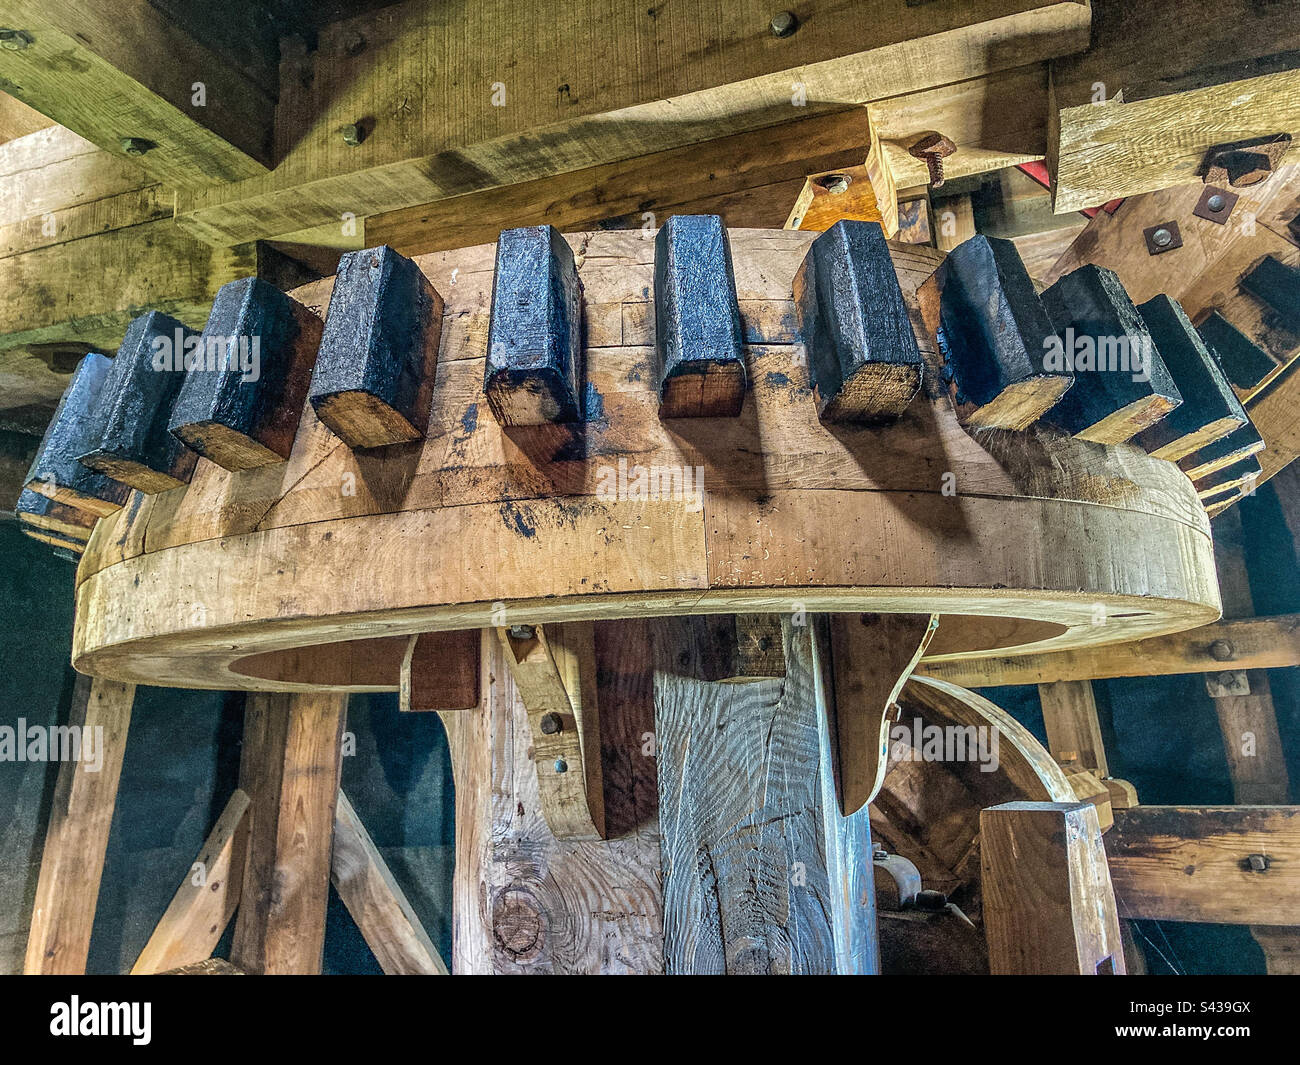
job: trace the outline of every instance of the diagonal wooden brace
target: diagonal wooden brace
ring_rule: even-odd
[[[546,627],[514,626],[497,630],[505,650],[505,657],[529,720],[542,813],[557,839],[593,840],[606,838],[593,635],[590,622]]]

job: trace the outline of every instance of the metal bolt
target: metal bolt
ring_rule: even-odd
[[[1226,204],[1225,198],[1220,194],[1217,193],[1210,196],[1206,202],[1207,208],[1212,212],[1217,213],[1223,210]]]
[[[530,640],[535,638],[536,631],[534,626],[525,624],[517,624],[509,626],[508,633],[511,638],[517,640]]]
[[[568,768],[567,762],[562,759],[557,759],[554,764],[555,773],[559,774],[566,773]]]
[[[0,46],[7,50],[16,51],[23,51],[35,40],[27,31],[4,28],[0,30]]]
[[[1221,662],[1229,661],[1234,657],[1235,650],[1231,642],[1223,639],[1216,639],[1209,646],[1208,650],[1211,657],[1215,660]]]
[[[909,154],[926,162],[928,168],[930,188],[938,189],[945,184],[943,159],[956,151],[956,145],[952,140],[938,133],[930,133],[923,136],[910,146]]]
[[[1218,681],[1220,685],[1226,688],[1230,688],[1235,684],[1236,678],[1234,673],[1230,672],[1224,672],[1219,675]]]
[[[798,29],[800,25],[798,17],[792,12],[787,10],[780,12],[773,16],[770,22],[770,28],[773,35],[778,38],[787,38],[793,35]]]
[[[1263,872],[1268,870],[1271,865],[1271,861],[1267,856],[1260,854],[1252,854],[1246,859],[1252,872]]]
[[[546,735],[553,735],[562,731],[563,727],[563,722],[559,715],[549,712],[542,715],[540,722],[540,728],[542,733]]]
[[[351,147],[358,146],[364,138],[364,132],[359,124],[355,123],[351,123],[341,127],[339,131],[345,144]]]
[[[1161,227],[1152,234],[1152,242],[1159,247],[1166,247],[1171,243],[1173,238],[1172,234],[1168,229]]]
[[[838,195],[847,192],[852,180],[848,175],[839,174],[835,174],[820,178],[818,184],[829,193]]]
[[[124,153],[131,156],[143,156],[149,151],[156,147],[155,143],[146,139],[134,137],[124,137],[121,141],[121,146]]]

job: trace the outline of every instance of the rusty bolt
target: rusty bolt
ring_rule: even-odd
[[[1209,646],[1208,650],[1211,657],[1216,661],[1223,662],[1229,661],[1234,657],[1235,650],[1231,642],[1223,639],[1216,639]]]
[[[926,162],[928,167],[930,187],[936,189],[942,187],[945,182],[944,174],[943,159],[953,154],[956,150],[955,142],[936,132],[926,134],[913,143],[908,150],[911,155]]]
[[[563,722],[560,716],[552,712],[549,712],[542,715],[540,722],[540,728],[542,733],[546,735],[553,735],[562,731],[563,727]]]
[[[157,146],[153,142],[146,139],[134,137],[124,137],[121,141],[121,146],[124,153],[131,156],[142,156]]]
[[[535,638],[536,632],[535,627],[531,625],[521,624],[517,624],[509,627],[508,632],[510,638],[517,640],[530,640]]]
[[[33,42],[33,38],[26,30],[0,29],[0,46],[7,50],[16,51],[23,51]]]
[[[1258,872],[1263,872],[1268,870],[1271,865],[1271,861],[1267,856],[1260,854],[1253,854],[1248,856],[1247,862],[1251,871]]]
[[[798,18],[793,12],[786,10],[778,13],[771,18],[770,29],[773,35],[778,38],[787,38],[793,35],[798,29],[800,24]]]

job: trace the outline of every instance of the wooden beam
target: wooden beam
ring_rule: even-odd
[[[240,769],[240,786],[251,798],[252,831],[230,961],[246,972],[271,975],[320,973],[330,872],[331,841],[341,765],[341,740],[347,701],[345,693],[249,694],[246,699],[244,741]]]
[[[1038,689],[1051,754],[1059,763],[1076,762],[1083,768],[1095,771],[1098,777],[1107,777],[1109,772],[1093,688],[1090,681],[1083,680],[1039,684]]]
[[[321,28],[317,52],[287,62],[278,111],[281,158],[274,174],[221,188],[184,190],[178,196],[178,217],[187,230],[223,245],[317,230],[323,240],[337,239],[343,214],[361,218],[464,193],[576,170],[782,123],[799,114],[798,107],[830,111],[1037,62],[1087,46],[1089,6],[1073,0],[936,0],[919,8],[902,0],[879,0],[849,8],[836,0],[811,0],[798,10],[801,26],[795,35],[778,40],[768,28],[773,11],[758,0],[738,0],[715,18],[700,18],[698,8],[654,7],[630,0],[579,0],[558,13],[540,0],[511,5],[509,19],[493,4],[449,9],[412,0]],[[356,148],[345,143],[338,130],[361,122],[366,136]],[[431,94],[423,73],[433,69],[443,90]],[[510,42],[527,26],[528,48],[520,52]]]
[[[26,47],[0,54],[0,86],[32,107],[106,150],[131,155],[152,176],[178,186],[234,181],[268,174],[276,96],[249,78],[224,56],[203,45],[147,0],[125,0],[88,9],[72,0],[5,0],[5,24],[27,35]]]
[[[1095,807],[1085,803],[1010,802],[980,812],[981,859],[985,930],[989,946],[990,971],[994,974],[1122,974],[1126,972],[1116,905]]]
[[[41,114],[7,93],[0,92],[0,144],[48,127],[54,124],[52,120]]]
[[[83,758],[94,743],[100,765],[92,770],[80,760],[64,759],[60,763],[42,856],[23,971],[27,974],[84,974],[136,686],[78,676],[68,725],[80,739]]]
[[[399,687],[399,706],[402,711],[452,711],[478,708],[482,701],[481,670],[482,640],[480,629],[416,634],[410,637],[402,660]]]
[[[197,856],[131,971],[132,975],[154,974],[203,961],[211,956],[238,906],[243,886],[249,828],[250,797],[242,789],[235,789]]]
[[[449,975],[447,967],[345,794],[340,790],[337,797],[331,867],[331,881],[386,975]]]
[[[1280,926],[1296,920],[1295,899],[1300,888],[1300,806],[1240,806],[1210,807],[1145,806],[1115,811],[1115,828],[1106,836],[1106,850],[1117,903],[1126,918],[1229,924]]]

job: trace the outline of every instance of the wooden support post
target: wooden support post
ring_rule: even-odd
[[[556,838],[581,840],[602,839],[606,834],[593,640],[590,622],[546,627],[521,626],[499,630],[509,669],[527,711],[532,735],[540,801],[544,815]]]
[[[1083,768],[1096,771],[1098,776],[1107,777],[1109,772],[1091,680],[1074,680],[1042,684],[1038,688],[1050,752],[1058,763],[1076,762]]]
[[[249,278],[224,285],[218,292],[203,333],[204,366],[188,369],[169,422],[169,431],[191,449],[231,471],[282,463],[289,456],[321,336],[322,323],[315,314],[263,280]]]
[[[482,640],[480,629],[417,634],[410,637],[402,662],[399,683],[399,706],[402,711],[450,711],[476,709],[482,702],[481,674]]]
[[[497,243],[484,386],[491,411],[503,426],[520,426],[581,420],[582,356],[581,291],[572,250],[557,230],[548,225],[503,231]]]
[[[383,970],[387,975],[448,975],[447,967],[345,794],[339,790],[333,832],[331,881]]]
[[[1136,442],[1155,457],[1176,461],[1248,424],[1248,417],[1217,361],[1207,348],[1178,302],[1163,293],[1140,305],[1138,309],[1158,353],[1184,401],[1161,420],[1138,435]]]
[[[826,651],[822,638],[816,651],[810,627],[783,622],[787,671],[784,681],[725,686],[687,676],[701,649],[691,646],[690,627],[683,618],[656,624],[655,706],[664,908],[664,967],[669,973],[858,973],[876,971],[874,895],[869,868],[871,847],[867,808],[841,818],[835,791],[828,679],[821,670]]]
[[[100,397],[99,431],[79,460],[83,465],[150,495],[189,483],[197,457],[167,430],[173,406],[185,377],[183,360],[200,341],[200,336],[175,319],[157,312],[150,312],[133,320],[112,364]],[[171,353],[162,369],[159,355]]]
[[[105,855],[125,749],[135,686],[101,679],[78,677],[68,724],[80,738],[83,757],[92,742],[98,750],[99,766],[92,770],[81,760],[65,759],[60,764],[41,862],[23,973],[78,975],[85,971]]]
[[[793,283],[819,415],[827,421],[876,422],[898,418],[921,387],[922,360],[886,239],[876,223],[840,221],[813,241]]]
[[[664,224],[656,235],[654,285],[656,320],[656,355],[662,418],[737,416],[741,411],[747,384],[743,340],[728,233],[717,215],[673,215]]]
[[[982,885],[985,929],[989,946],[990,971],[995,974],[1122,974],[1126,971],[1115,899],[1095,807],[1084,803],[1011,802],[983,810],[980,816]]]
[[[340,259],[308,396],[319,419],[352,448],[370,448],[422,438],[427,430],[441,332],[443,301],[414,262],[385,246],[346,254]]]
[[[917,291],[928,328],[934,333],[945,360],[946,385],[962,423],[973,428],[1025,429],[1056,404],[1071,385],[1071,373],[1045,364],[1055,332],[1014,245],[1010,241],[977,235],[950,252],[933,276]]]
[[[835,614],[828,617],[834,741],[839,809],[846,816],[856,813],[873,800],[883,783],[888,766],[889,728],[896,716],[898,696],[936,631],[940,620],[935,614]]]
[[[274,975],[320,973],[330,872],[331,840],[341,765],[341,740],[346,708],[345,693],[249,694],[246,701],[244,741],[240,770],[240,786],[251,797],[251,834],[231,957],[237,967],[249,973]]]
[[[243,885],[249,830],[249,795],[241,789],[236,789],[208,836],[196,862],[192,865],[131,971],[132,975],[153,974],[204,961],[212,955],[239,903]]]
[[[1183,401],[1152,340],[1148,329],[1115,273],[1089,264],[1061,278],[1042,294],[1043,303],[1075,371],[1075,383],[1047,418],[1077,437],[1100,443],[1122,443],[1152,425]],[[1089,348],[1093,353],[1088,366],[1080,365]],[[1141,350],[1141,367],[1135,364]]]
[[[106,356],[92,351],[82,359],[60,401],[27,476],[25,487],[56,501],[75,506],[97,516],[104,516],[120,509],[128,494],[126,486],[81,464],[77,457],[91,448],[98,438],[100,404],[112,361]]]

